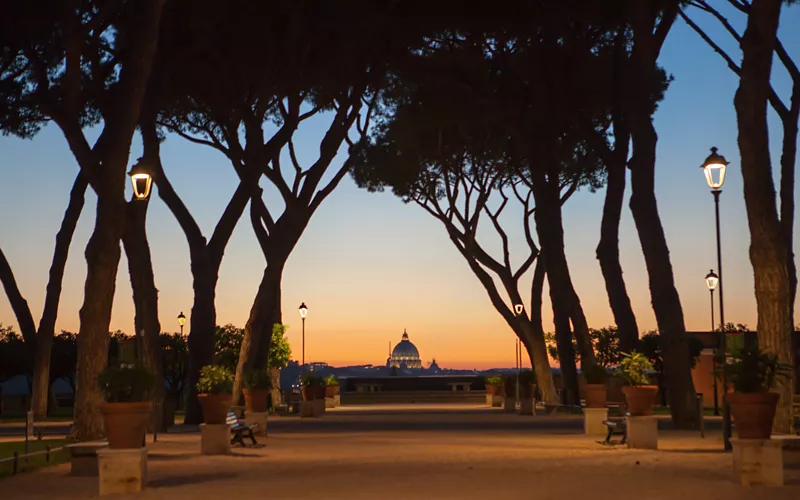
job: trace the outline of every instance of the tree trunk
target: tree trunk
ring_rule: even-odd
[[[14,274],[2,250],[0,250],[0,277],[8,298],[10,304],[14,313],[24,341],[31,348],[35,344],[36,338],[36,331],[35,324],[28,303],[19,290]]]
[[[161,425],[164,396],[160,343],[160,325],[158,315],[158,291],[155,284],[152,266],[152,261],[146,231],[146,218],[149,201],[132,200],[128,203],[126,232],[123,236],[124,249],[126,253],[135,309],[135,327],[137,355],[144,366],[156,374],[157,385],[153,397],[153,407],[151,423],[151,430],[158,432],[166,431]]]
[[[601,236],[596,252],[605,284],[610,306],[619,332],[620,351],[628,353],[635,349],[639,336],[637,323],[626,288],[619,256],[619,227],[624,197],[626,178],[626,167],[628,152],[627,144],[629,135],[615,128],[615,135],[619,133],[624,137],[617,139],[614,154],[614,161],[607,164],[607,175],[606,194],[601,225]]]
[[[236,373],[233,392],[233,398],[234,402],[242,400],[245,375],[252,370],[266,368],[273,324],[281,322],[281,282],[284,262],[268,265],[264,272],[245,327]]]
[[[798,281],[793,248],[794,218],[795,205],[794,200],[795,168],[797,149],[798,125],[798,115],[800,115],[800,82],[795,82],[792,97],[792,107],[788,115],[783,121],[783,131],[781,165],[780,209],[782,214],[780,218],[784,242],[787,248],[787,262],[789,278],[791,317],[790,322],[794,326],[794,305]]]
[[[196,385],[199,379],[200,369],[204,366],[213,364],[214,358],[214,332],[216,325],[215,300],[215,290],[219,271],[210,265],[204,267],[193,261],[192,269],[193,279],[194,300],[190,317],[190,332],[188,338],[189,359],[188,376],[189,391],[184,423],[195,425],[203,422],[202,412],[197,397]]]
[[[631,174],[631,193],[630,206],[641,244],[648,274],[652,303],[660,334],[664,371],[672,420],[675,426],[682,429],[695,429],[698,417],[688,347],[686,340],[684,318],[679,296],[675,286],[667,242],[658,211],[655,195],[655,171],[657,135],[652,122],[653,96],[657,93],[653,87],[656,83],[656,63],[661,43],[653,34],[655,18],[650,10],[653,5],[649,2],[633,2],[634,42],[632,52],[632,70],[629,86],[631,99],[627,119],[632,131],[633,154],[629,163]],[[674,17],[674,11],[668,20],[662,19],[657,31],[665,38],[664,25],[668,29]]]
[[[50,377],[50,362],[55,326],[62,287],[63,277],[70,247],[74,232],[84,205],[86,191],[88,184],[87,176],[80,171],[71,189],[70,197],[56,240],[53,258],[49,273],[49,277],[43,310],[37,334],[34,364],[32,398],[31,403],[34,419],[46,418],[51,384]]]
[[[559,302],[559,310],[566,314],[572,322],[575,335],[581,355],[581,364],[584,368],[595,362],[594,354],[589,335],[588,326],[579,298],[572,283],[565,253],[559,181],[554,173],[549,180],[539,173],[532,184],[536,206],[535,219],[537,232],[542,248],[542,252],[546,254],[547,276],[550,287],[551,299]]]
[[[552,284],[550,284],[550,291],[551,301],[553,305],[553,310],[556,342],[558,351],[560,368],[562,379],[562,400],[564,404],[571,405],[577,405],[579,401],[579,386],[574,347],[572,343],[572,333],[570,329],[570,322],[568,312],[562,310],[558,300],[554,295]]]
[[[741,42],[743,55],[740,84],[734,99],[739,130],[738,139],[745,200],[751,237],[750,256],[754,271],[755,294],[757,302],[759,346],[768,352],[776,354],[781,362],[795,367],[792,348],[791,299],[788,254],[775,204],[775,190],[772,177],[767,120],[767,100],[769,91],[773,53],[775,45],[782,0],[761,0],[750,5],[747,27]],[[793,425],[792,406],[794,371],[791,378],[777,388],[780,397],[773,430],[780,433],[791,433]]]
[[[543,400],[547,403],[558,403],[558,395],[554,383],[545,340],[542,318],[542,304],[543,288],[546,271],[544,255],[540,252],[535,266],[532,284],[532,290],[530,320],[528,325],[523,325],[523,331],[528,337],[530,346],[529,353],[537,378],[537,384]]]
[[[125,223],[123,194],[124,178],[119,177],[117,189],[109,189],[109,193],[98,193],[95,229],[86,248],[87,273],[83,305],[80,311],[80,328],[77,341],[78,357],[74,411],[73,435],[79,442],[100,439],[104,434],[103,421],[99,406],[103,403],[103,395],[97,383],[97,376],[106,368],[110,338],[109,330],[116,278],[120,256],[120,241]],[[124,164],[112,166],[124,174]]]

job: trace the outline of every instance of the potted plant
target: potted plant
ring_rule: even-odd
[[[313,373],[303,373],[301,377],[302,390],[301,388],[302,396],[304,401],[314,401],[320,397],[320,389],[322,389],[323,395],[324,398],[325,382],[320,376]]]
[[[245,408],[247,413],[262,413],[267,411],[268,404],[268,400],[272,387],[272,377],[269,369],[261,369],[250,372],[245,379],[245,387],[243,390],[245,401]]]
[[[113,367],[108,367],[98,376],[98,383],[104,394],[105,403],[101,405],[100,410],[103,415],[106,434],[110,449],[129,449],[142,447],[147,429],[152,408],[151,398],[154,392],[156,379],[154,373],[139,365],[124,365]]]
[[[339,394],[340,390],[340,384],[338,380],[333,374],[325,378],[326,389],[325,396],[327,398],[332,398]]]
[[[227,419],[227,415],[232,399],[233,376],[230,370],[222,366],[208,365],[201,368],[200,377],[196,385],[196,389],[198,393],[198,397],[202,410],[205,424],[225,424]]]
[[[606,369],[598,364],[592,364],[582,371],[586,382],[585,391],[585,400],[587,408],[604,408],[607,400],[607,388],[606,384],[608,377]]]
[[[500,376],[493,375],[495,376],[487,376],[485,380],[486,393],[493,396],[499,394],[503,383],[503,378]]]
[[[536,389],[536,384],[537,380],[535,372],[531,370],[522,370],[519,375],[519,382],[520,400],[533,400]]]
[[[659,387],[649,384],[648,374],[654,371],[652,363],[641,353],[633,351],[629,354],[623,354],[623,358],[618,368],[618,374],[626,383],[622,390],[625,396],[628,410],[631,416],[643,416],[652,415],[652,409]]]
[[[741,439],[769,439],[779,397],[778,393],[770,392],[777,382],[786,380],[791,373],[791,366],[779,362],[776,354],[764,352],[757,347],[745,347],[733,353],[733,360],[728,363],[722,362],[717,365],[727,376],[728,381],[733,385],[734,392],[726,395],[735,425],[737,437]]]

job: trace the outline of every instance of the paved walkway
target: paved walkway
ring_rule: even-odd
[[[529,417],[503,414],[494,409],[459,406],[375,406],[330,411],[322,419],[276,418],[270,420],[268,445],[262,448],[236,448],[233,456],[200,456],[198,433],[161,435],[150,451],[148,488],[143,494],[116,498],[157,499],[377,499],[473,499],[510,498],[613,500],[636,498],[648,500],[717,499],[735,500],[759,497],[779,500],[800,498],[800,471],[792,471],[787,478],[792,484],[779,489],[755,490],[739,487],[731,481],[731,456],[721,452],[721,438],[716,431],[701,440],[696,432],[662,431],[659,451],[633,451],[618,447],[605,447],[580,434],[582,418],[573,416]],[[66,465],[2,480],[2,500],[86,499],[96,496],[96,479],[68,477]]]

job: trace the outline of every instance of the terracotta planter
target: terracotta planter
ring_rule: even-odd
[[[726,395],[734,423],[737,437],[741,439],[769,439],[771,434],[773,422],[779,398],[779,393],[731,393]]]
[[[301,392],[303,401],[312,401],[316,399],[317,393],[317,388],[308,386],[301,386]]]
[[[256,412],[260,413],[262,412],[266,412],[268,408],[268,399],[271,389],[265,389],[243,389],[245,400],[245,410],[247,413]]]
[[[497,385],[488,385],[487,383],[486,388],[486,393],[493,396],[501,393],[501,387]]]
[[[658,386],[626,386],[622,388],[625,397],[627,406],[631,416],[647,416],[652,415],[652,410],[658,391]]]
[[[105,403],[101,406],[100,410],[103,415],[105,430],[110,449],[138,449],[143,447],[145,437],[148,426],[152,408],[152,402],[141,402]]]
[[[325,386],[318,386],[320,387],[315,387],[316,395],[315,399],[318,400],[324,400],[326,396],[327,391],[327,387]]]
[[[219,424],[225,424],[227,419],[227,414],[231,405],[232,399],[232,394],[198,394],[198,398],[202,409],[204,423],[212,425]]]
[[[586,384],[585,389],[585,400],[587,408],[603,408],[606,406],[607,396],[607,388],[605,384]]]
[[[340,386],[326,386],[325,395],[326,398],[331,398],[336,396],[336,395],[340,393]]]

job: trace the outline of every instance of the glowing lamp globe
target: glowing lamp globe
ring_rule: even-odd
[[[716,147],[711,147],[711,153],[700,167],[704,170],[705,177],[708,185],[711,189],[716,190],[720,189],[724,183],[727,165],[729,164],[722,155],[718,155]]]
[[[515,312],[517,315],[521,315],[524,309],[524,308],[523,304],[515,304],[514,307]]]
[[[714,291],[717,286],[719,282],[719,278],[717,274],[711,269],[710,272],[706,275],[705,280],[709,290]]]
[[[135,200],[147,200],[150,194],[152,183],[152,176],[149,170],[141,159],[139,159],[136,164],[134,164],[128,174],[131,178],[133,189]]]
[[[183,312],[182,312],[178,315],[177,319],[179,326],[183,327],[185,325],[186,319],[186,318]]]
[[[298,310],[302,319],[304,319],[307,315],[308,309],[305,303],[302,303]]]

